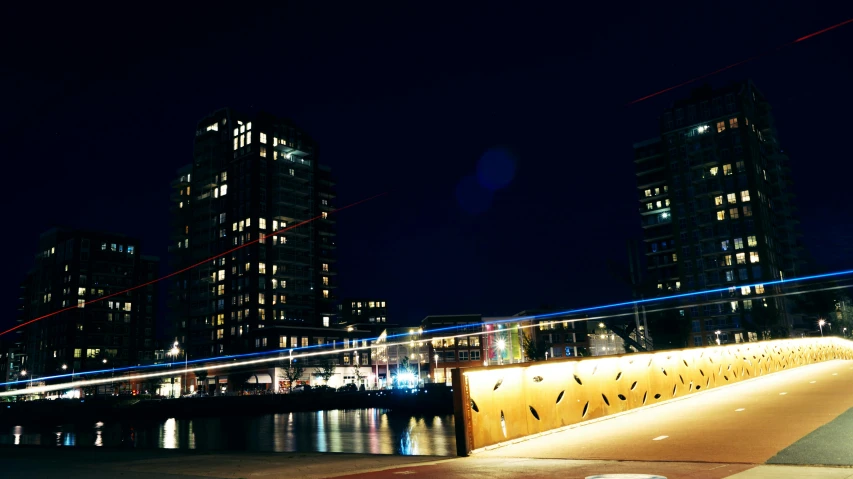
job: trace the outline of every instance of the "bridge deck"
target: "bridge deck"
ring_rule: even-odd
[[[647,408],[636,410],[626,414],[476,454],[481,457],[518,457],[525,458],[702,462],[757,464],[765,463],[778,453],[839,416],[853,406],[853,361],[838,361],[816,364],[781,372]],[[813,438],[803,448],[824,448],[833,437],[825,434]],[[840,460],[842,465],[853,465],[853,441],[846,441],[847,457]]]
[[[471,457],[427,465],[414,465],[350,477],[392,478],[404,475],[450,479],[474,477],[585,477],[603,474],[654,474],[668,478],[717,479],[794,479],[823,478],[853,479],[853,469],[845,467],[800,467],[805,465],[853,466],[853,361],[830,361],[778,373],[647,408],[476,454]]]

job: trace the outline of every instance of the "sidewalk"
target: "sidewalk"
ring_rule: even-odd
[[[465,458],[415,457],[346,454],[244,453],[213,454],[158,450],[45,449],[41,448],[0,448],[0,461],[3,479],[29,479],[33,477],[62,477],[66,479],[91,479],[121,477],[125,479],[141,479],[165,475],[176,479],[221,478],[227,479],[248,478],[306,478],[387,479],[409,476],[426,478],[457,479],[479,477],[506,479],[523,477],[572,479],[609,474],[643,474],[660,476],[670,479],[853,479],[853,468],[683,462],[657,462],[473,457]]]

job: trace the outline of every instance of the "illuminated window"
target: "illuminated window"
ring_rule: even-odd
[[[732,175],[733,174],[731,166],[731,164],[725,164],[727,165],[723,165],[723,174],[726,176]]]
[[[733,204],[736,203],[737,199],[737,197],[735,193],[730,193],[728,194],[727,195],[727,201],[729,204]]]
[[[736,166],[738,173],[741,173],[745,171],[745,166],[744,161],[737,161],[736,164]]]
[[[324,316],[323,319],[323,326],[326,327],[330,327],[330,317],[328,316]]]
[[[238,149],[239,145],[239,141],[238,137],[235,137],[233,141],[233,149],[236,150]]]
[[[247,145],[251,144],[251,140],[252,136],[251,132],[247,132],[246,135],[246,143]]]
[[[324,299],[328,299],[329,297],[329,290],[325,290],[325,288],[322,293],[323,293],[323,297]]]
[[[265,304],[265,294],[263,293],[259,293],[258,296],[258,304]]]
[[[646,197],[651,197],[652,195],[651,191],[650,189],[646,189],[644,193]]]
[[[324,264],[326,263],[322,264],[322,271],[327,272],[329,271],[329,267],[328,264]]]
[[[307,337],[302,337],[301,340],[301,346],[304,347],[308,347],[309,338]]]
[[[323,219],[327,219],[328,215],[328,213],[326,212],[321,212],[321,216]]]
[[[733,118],[729,119],[729,127],[735,129],[733,128],[738,128],[738,119],[736,118]]]
[[[734,240],[734,244],[735,250],[743,249],[743,243],[742,238],[735,238]]]
[[[725,126],[725,122],[723,121],[719,121],[721,122],[717,122],[717,129],[718,133],[721,132],[725,131],[726,127]]]
[[[266,274],[266,270],[265,263],[261,262],[258,264],[259,273],[262,274]]]
[[[219,189],[220,190],[219,195],[221,196],[225,196],[227,193],[227,185],[223,184]]]
[[[757,241],[756,236],[752,235],[754,236],[748,236],[748,246],[753,247],[757,246]]]
[[[647,210],[651,210],[654,209],[654,204],[653,202],[645,203]]]
[[[74,349],[73,357],[76,358],[81,358],[82,354],[82,350],[80,349]]]
[[[737,264],[746,264],[745,253],[738,253],[736,254]]]
[[[329,284],[329,278],[325,276],[323,277],[322,278],[322,283],[324,286],[328,286]]]
[[[743,213],[745,217],[753,216],[752,215],[752,209],[751,205],[747,205],[743,206]]]
[[[78,296],[85,296],[86,290],[86,288],[85,287],[81,287],[79,288],[78,289]]]
[[[266,219],[264,218],[259,218],[259,229],[266,229]]]
[[[749,202],[750,200],[750,194],[749,190],[745,190],[741,191],[741,201],[744,202]]]
[[[714,198],[715,206],[718,206],[723,204],[723,198],[720,194],[720,196],[717,196]]]
[[[259,141],[264,144],[268,143],[267,142],[267,136],[265,133],[261,132],[259,134]]]
[[[723,264],[727,266],[731,266],[732,264],[732,256],[730,255],[725,255],[723,258]]]
[[[723,210],[721,210],[716,212],[717,220],[720,221],[725,220],[725,211]]]
[[[729,211],[730,219],[738,219],[739,217],[739,213],[738,208],[731,208]]]
[[[84,308],[85,306],[85,300],[83,299],[78,299],[78,307],[80,308]]]
[[[751,252],[750,253],[750,263],[758,263],[759,261],[759,256],[758,252],[753,251]]]
[[[724,240],[722,241],[721,242],[721,249],[722,251],[726,251],[728,250],[730,246],[729,244],[729,240]]]
[[[761,284],[755,286],[755,293],[758,294],[763,294],[765,291],[763,284]]]
[[[741,294],[745,296],[750,294],[751,292],[751,287],[749,286],[745,286],[741,288]]]
[[[678,254],[674,253],[672,255],[672,260],[673,262],[677,262],[678,260],[677,255]]]
[[[709,171],[712,176],[716,176],[718,174],[719,168],[717,167],[711,167]]]
[[[266,157],[267,155],[266,147],[265,146],[261,146],[260,149],[260,156],[262,157]]]

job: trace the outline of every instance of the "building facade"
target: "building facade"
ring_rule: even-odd
[[[36,265],[22,284],[22,304],[19,319],[21,323],[42,318],[22,328],[21,346],[26,358],[21,368],[33,379],[65,372],[78,372],[139,364],[152,359],[154,346],[157,291],[154,285],[148,285],[120,294],[124,290],[149,282],[157,277],[159,260],[154,257],[140,255],[139,240],[119,234],[63,228],[55,228],[40,235]]]
[[[797,277],[800,267],[797,222],[794,216],[789,159],[779,144],[769,103],[751,82],[745,81],[720,89],[702,88],[665,110],[660,120],[660,137],[634,145],[638,201],[642,227],[646,268],[644,296],[649,297],[715,289],[724,291],[690,297],[677,312],[684,329],[684,345],[697,346],[712,344],[784,337],[790,334],[791,325],[786,302],[771,296],[780,291],[777,286],[764,286],[761,282]],[[652,327],[652,335],[661,333]]]
[[[395,328],[397,324],[389,323],[387,313],[386,301],[375,298],[344,298],[338,305],[338,326],[344,328],[353,327],[362,330],[370,332],[374,337],[378,337],[381,332],[389,328]]]
[[[295,340],[299,345],[338,335],[321,331],[335,326],[336,246],[335,220],[332,216],[335,194],[330,170],[318,164],[318,146],[308,135],[286,120],[263,113],[251,116],[224,109],[201,120],[196,131],[193,163],[179,170],[172,184],[172,268],[182,270],[198,264],[176,276],[170,287],[170,320],[175,338],[191,357],[205,357],[279,347],[283,336],[289,346]]]
[[[482,316],[478,314],[469,315],[434,315],[428,316],[420,323],[424,338],[428,340],[430,360],[429,374],[432,382],[451,384],[451,373],[453,369],[483,366],[489,357],[489,350],[487,346],[487,333],[484,326]],[[454,337],[458,335],[465,335],[465,337]]]

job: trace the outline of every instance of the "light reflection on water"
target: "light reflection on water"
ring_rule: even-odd
[[[0,428],[0,445],[41,445],[54,447],[93,446],[118,447],[125,432],[131,427],[135,429],[137,448],[150,448],[249,451],[256,452],[321,452],[451,456],[455,454],[454,419],[452,415],[419,417],[392,413],[379,409],[362,409],[272,414],[253,417],[236,417],[181,419],[172,418],[162,421],[84,424],[68,424],[53,428],[20,427]]]

